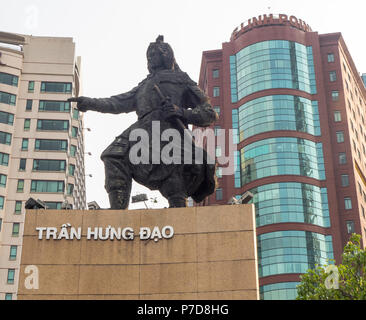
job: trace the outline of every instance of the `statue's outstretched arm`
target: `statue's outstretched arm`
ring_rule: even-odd
[[[96,98],[82,97],[71,98],[67,101],[73,102],[77,102],[77,107],[80,111],[85,112],[89,110],[94,111],[105,113],[119,114],[120,113],[127,113],[136,110],[135,103],[135,95],[138,87],[136,87],[129,92],[107,98]]]

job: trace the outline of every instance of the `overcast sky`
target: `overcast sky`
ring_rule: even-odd
[[[181,69],[189,74],[194,81],[198,81],[202,51],[220,49],[223,42],[228,42],[233,29],[249,18],[266,13],[282,13],[296,16],[309,24],[313,30],[322,33],[342,32],[344,38],[359,72],[366,72],[366,47],[365,40],[366,0],[309,0],[305,1],[283,0],[186,0],[182,1],[170,0],[106,0],[102,1],[88,0],[64,0],[60,1],[48,0],[0,0],[0,31],[46,36],[72,37],[76,45],[76,54],[82,57],[82,71],[83,95],[93,97],[106,97],[128,91],[138,84],[147,75],[146,52],[147,46],[161,33],[174,50],[176,59]],[[109,207],[107,194],[104,189],[104,166],[99,157],[102,151],[121,133],[137,119],[136,114],[107,115],[89,111],[85,115],[85,127],[91,128],[91,132],[85,131],[86,151],[93,154],[85,158],[86,174],[93,174],[92,178],[87,177],[87,202],[95,200],[103,207]],[[159,194],[135,184],[131,193],[147,192],[150,198]],[[168,203],[159,196],[159,204],[148,203],[149,207],[165,207]],[[129,206],[131,208],[143,208],[143,204]]]

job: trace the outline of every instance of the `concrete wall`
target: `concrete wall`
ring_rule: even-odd
[[[41,211],[31,210],[27,212],[24,233],[19,286],[18,291],[18,299],[200,299],[259,299],[254,216],[254,208],[251,204],[238,206],[200,207],[152,210],[118,211]],[[88,240],[86,236],[88,227],[109,227],[133,227],[136,237],[133,241],[119,240]],[[74,227],[82,227],[82,240],[54,240],[38,239],[37,227],[60,227],[65,223],[69,223]],[[170,239],[162,239],[157,242],[140,240],[137,235],[140,227],[163,227],[168,225],[174,227],[174,237]],[[27,265],[35,265],[39,271],[39,290],[29,290],[25,288],[25,278],[31,274],[24,274]]]

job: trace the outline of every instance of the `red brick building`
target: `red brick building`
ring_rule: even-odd
[[[366,89],[340,32],[320,35],[303,21],[293,16],[281,15],[264,15],[249,20],[233,31],[230,41],[222,44],[222,49],[203,52],[199,83],[201,88],[211,97],[211,103],[220,114],[220,118],[215,125],[217,129],[233,129],[237,132],[233,142],[226,134],[226,143],[236,143],[235,159],[238,164],[234,175],[222,175],[218,169],[219,189],[202,205],[214,205],[227,204],[233,196],[239,196],[248,191],[253,192],[256,214],[261,295],[263,299],[295,299],[299,275],[318,264],[326,264],[328,259],[335,259],[339,264],[344,245],[352,232],[362,234],[364,246],[366,242],[366,121]]]

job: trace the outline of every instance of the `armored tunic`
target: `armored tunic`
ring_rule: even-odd
[[[190,124],[203,127],[208,126],[216,119],[216,113],[208,102],[208,98],[189,77],[185,72],[171,70],[162,70],[147,76],[137,87],[126,93],[102,99],[91,99],[89,109],[100,112],[117,114],[136,111],[139,120],[132,125],[116,138],[114,142],[102,153],[101,157],[104,162],[111,161],[115,164],[106,167],[106,187],[107,191],[120,188],[125,188],[131,178],[153,190],[159,190],[166,179],[173,175],[179,175],[184,182],[187,196],[191,196],[196,202],[200,202],[208,195],[213,193],[215,188],[215,164],[207,164],[208,156],[205,150],[200,149],[203,154],[203,164],[197,164],[193,158],[190,164],[184,164],[184,142],[183,135],[179,147],[181,151],[181,164],[174,163],[170,164],[152,162],[152,154],[161,151],[169,142],[160,140],[160,150],[154,150],[151,139],[153,132],[153,121],[159,121],[160,134],[166,130],[173,128],[181,131],[176,122],[171,120],[163,120],[161,99],[153,87],[157,84],[163,94],[170,97],[171,103],[185,109],[186,120],[182,120],[186,126]],[[144,129],[148,134],[150,138],[148,146],[150,160],[148,164],[131,164],[129,157],[129,151],[138,142],[130,140],[130,133],[135,129]],[[194,140],[191,140],[193,157],[195,156]]]

